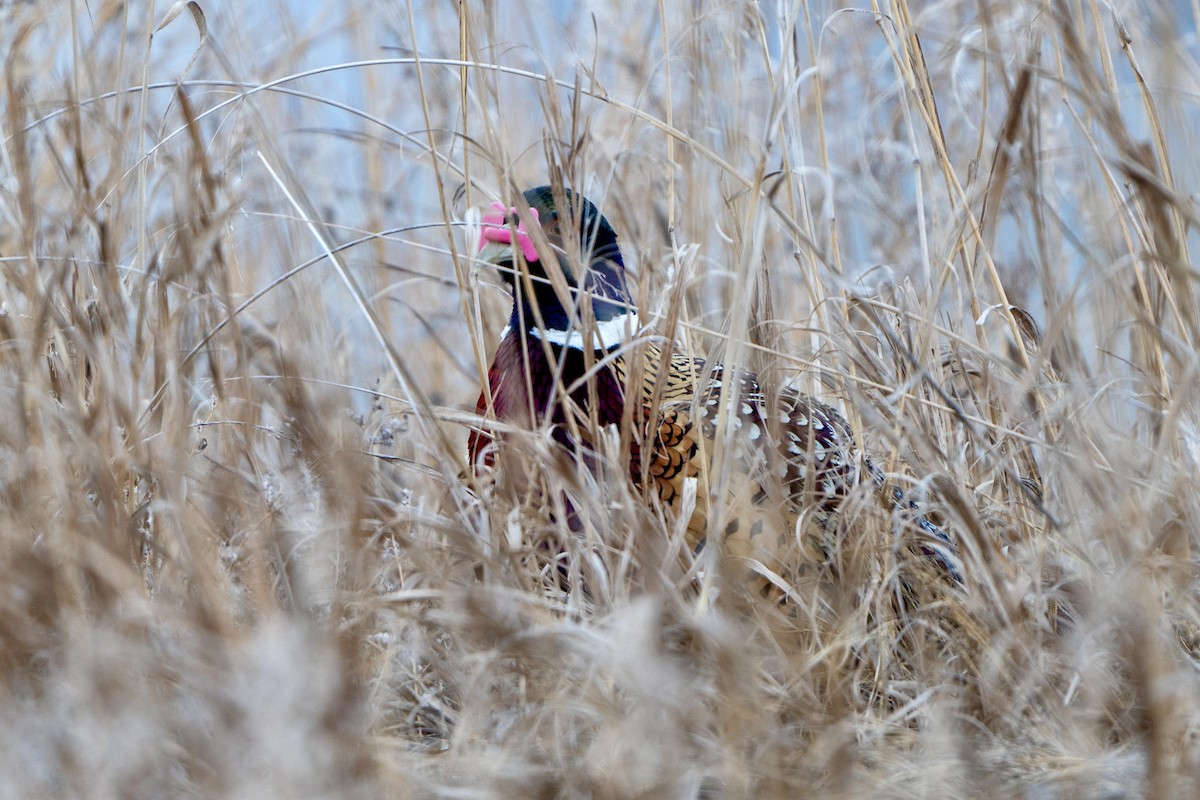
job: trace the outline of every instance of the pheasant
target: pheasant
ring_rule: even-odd
[[[769,397],[753,373],[678,353],[660,339],[643,335],[614,229],[591,201],[568,190],[543,186],[525,191],[523,209],[496,203],[484,214],[476,259],[496,266],[513,294],[513,307],[477,405],[477,412],[517,426],[549,425],[554,440],[576,458],[594,458],[596,444],[590,435],[609,426],[632,425],[628,474],[644,493],[669,508],[687,509],[688,544],[697,550],[709,539],[715,490],[738,499],[725,507],[734,518],[721,521],[721,542],[731,554],[777,565],[777,551],[804,514],[828,537],[836,535],[836,515],[843,502],[860,484],[868,483],[894,515],[912,547],[954,583],[962,583],[960,563],[952,538],[922,515],[903,491],[889,486],[882,471],[858,447],[851,427],[838,411],[812,397],[782,388]],[[470,467],[476,473],[495,465],[496,436],[477,426],[468,437]],[[713,459],[721,433],[725,458],[736,462],[724,470]]]

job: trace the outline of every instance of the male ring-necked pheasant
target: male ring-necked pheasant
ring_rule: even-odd
[[[772,563],[780,540],[789,537],[802,513],[832,536],[840,504],[862,483],[870,484],[890,510],[910,544],[956,582],[962,582],[956,548],[946,533],[929,521],[899,489],[887,487],[883,474],[860,449],[847,422],[836,410],[808,396],[784,389],[770,401],[754,374],[668,351],[654,338],[642,335],[615,231],[593,203],[569,190],[543,186],[524,192],[525,207],[516,209],[495,202],[483,218],[477,258],[497,266],[514,295],[513,310],[489,371],[489,385],[480,396],[477,411],[516,425],[550,425],[554,439],[577,457],[587,458],[594,448],[588,432],[632,423],[629,474],[638,485],[667,505],[690,504],[689,544],[696,548],[709,537],[711,497],[721,474],[720,491],[736,494],[731,519],[722,519],[722,540],[731,553]],[[483,429],[472,429],[468,445],[470,464],[476,471],[495,462],[494,437]],[[719,470],[713,460],[722,431],[725,457],[735,461]],[[748,525],[735,513],[738,507],[756,509]],[[778,528],[765,537],[763,527]]]

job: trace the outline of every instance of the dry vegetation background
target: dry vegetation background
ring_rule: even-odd
[[[1195,797],[1200,790],[1197,570],[1200,300],[1194,266],[1200,115],[1196,3],[990,0],[819,2],[501,2],[223,3],[9,2],[1,4],[0,298],[0,794],[4,797]],[[969,585],[904,611],[893,602],[898,560],[887,519],[866,502],[850,512],[837,576],[797,577],[789,610],[683,574],[670,523],[644,507],[621,480],[549,471],[544,479],[573,493],[585,525],[573,536],[533,493],[461,477],[469,413],[508,307],[496,274],[469,261],[468,209],[548,178],[553,167],[600,204],[622,234],[645,314],[681,312],[674,336],[842,404],[896,473],[961,540]],[[567,582],[538,556],[561,550]]]

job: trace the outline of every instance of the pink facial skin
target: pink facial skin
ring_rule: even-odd
[[[506,221],[510,214],[516,215],[516,208],[507,208],[499,202],[494,202],[491,206],[492,212],[485,215],[482,220],[482,231],[478,248],[482,249],[488,242],[493,242],[512,245],[512,228]],[[532,239],[521,223],[516,227],[517,243],[523,254],[526,262],[536,262],[539,258]],[[530,207],[529,211],[535,221],[539,221],[538,210]]]

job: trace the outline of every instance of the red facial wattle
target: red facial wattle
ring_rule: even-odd
[[[480,250],[490,242],[513,245],[513,228],[508,224],[508,220],[517,213],[515,208],[507,208],[499,202],[494,202],[491,207],[492,211],[482,218],[482,232],[478,246]],[[537,262],[539,257],[532,239],[522,223],[518,222],[516,229],[517,246],[519,246],[526,262]],[[535,221],[540,223],[538,210],[530,207],[529,212]]]

